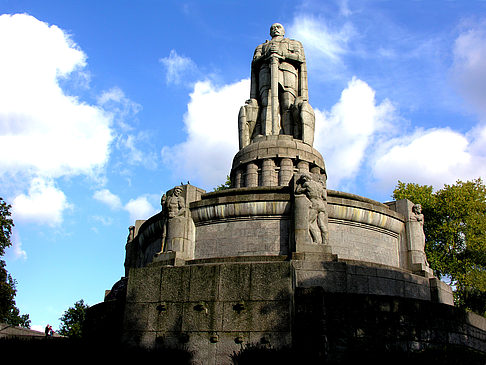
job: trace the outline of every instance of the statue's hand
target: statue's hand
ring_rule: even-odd
[[[257,107],[258,105],[258,101],[256,99],[252,98],[247,100],[246,100],[245,104],[246,104],[253,107]]]
[[[269,52],[272,53],[278,53],[280,51],[280,47],[279,44],[271,42],[269,49]]]
[[[267,51],[267,57],[270,58],[278,58],[283,59],[282,52],[280,45],[276,43],[271,42],[269,47]]]

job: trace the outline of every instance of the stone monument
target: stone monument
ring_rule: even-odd
[[[262,344],[277,348],[292,346],[294,350],[315,355],[317,361],[345,359],[349,353],[371,349],[384,352],[391,348],[422,349],[452,345],[486,353],[486,319],[454,308],[451,288],[435,277],[427,262],[425,252],[424,219],[420,207],[407,200],[382,203],[349,193],[326,189],[327,174],[323,157],[313,146],[315,117],[309,102],[306,63],[302,43],[285,37],[283,25],[276,23],[270,27],[270,39],[256,48],[251,64],[251,96],[241,108],[237,117],[240,149],[234,157],[230,175],[232,188],[208,193],[190,184],[183,184],[167,191],[161,198],[162,210],[155,215],[130,227],[126,245],[125,276],[109,290],[105,301],[91,308],[92,336],[118,336],[124,345],[142,347],[182,347],[194,352],[194,362],[202,364],[228,364],[230,355],[248,344]]]

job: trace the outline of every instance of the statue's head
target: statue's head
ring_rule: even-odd
[[[421,214],[422,210],[422,208],[421,204],[416,204],[412,207],[412,211],[417,214]]]
[[[173,193],[175,196],[179,196],[182,192],[182,188],[180,186],[176,186],[178,187],[175,187]]]
[[[279,23],[275,23],[271,25],[270,30],[270,34],[272,38],[278,36],[284,36],[285,34],[285,30],[283,26]]]

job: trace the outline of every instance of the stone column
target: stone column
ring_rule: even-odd
[[[245,186],[248,187],[254,187],[258,186],[258,167],[256,163],[251,162],[247,164],[246,176],[245,179]]]
[[[278,185],[281,186],[285,186],[289,184],[289,182],[293,175],[293,163],[291,159],[289,158],[283,158],[280,163],[280,169],[278,177]]]
[[[270,159],[264,159],[262,165],[262,186],[273,186],[277,185],[276,180],[276,167],[275,163],[273,159],[269,158]]]
[[[298,172],[301,174],[310,172],[309,171],[309,163],[305,161],[299,161],[297,164]]]
[[[314,166],[310,168],[310,172],[315,174],[319,174],[319,175],[321,174],[321,170],[318,166]]]
[[[241,187],[242,179],[242,173],[241,169],[237,169],[235,173],[234,178],[233,187],[235,188],[239,188]]]

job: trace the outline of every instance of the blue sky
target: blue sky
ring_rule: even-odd
[[[381,201],[388,201],[398,180],[442,187],[446,183],[486,176],[486,1],[377,1],[136,1],[0,1],[0,120],[0,194],[12,207],[14,222],[13,247],[7,251],[7,269],[18,282],[16,302],[22,313],[29,313],[34,328],[43,328],[48,322],[58,329],[61,314],[81,298],[91,306],[103,300],[104,293],[123,275],[124,247],[130,224],[159,212],[162,193],[183,181],[208,190],[224,182],[237,148],[237,114],[249,94],[250,61],[256,46],[267,39],[271,23],[282,22],[288,37],[302,41],[307,56],[310,103],[316,112],[316,147],[326,160],[329,188],[353,193]]]

